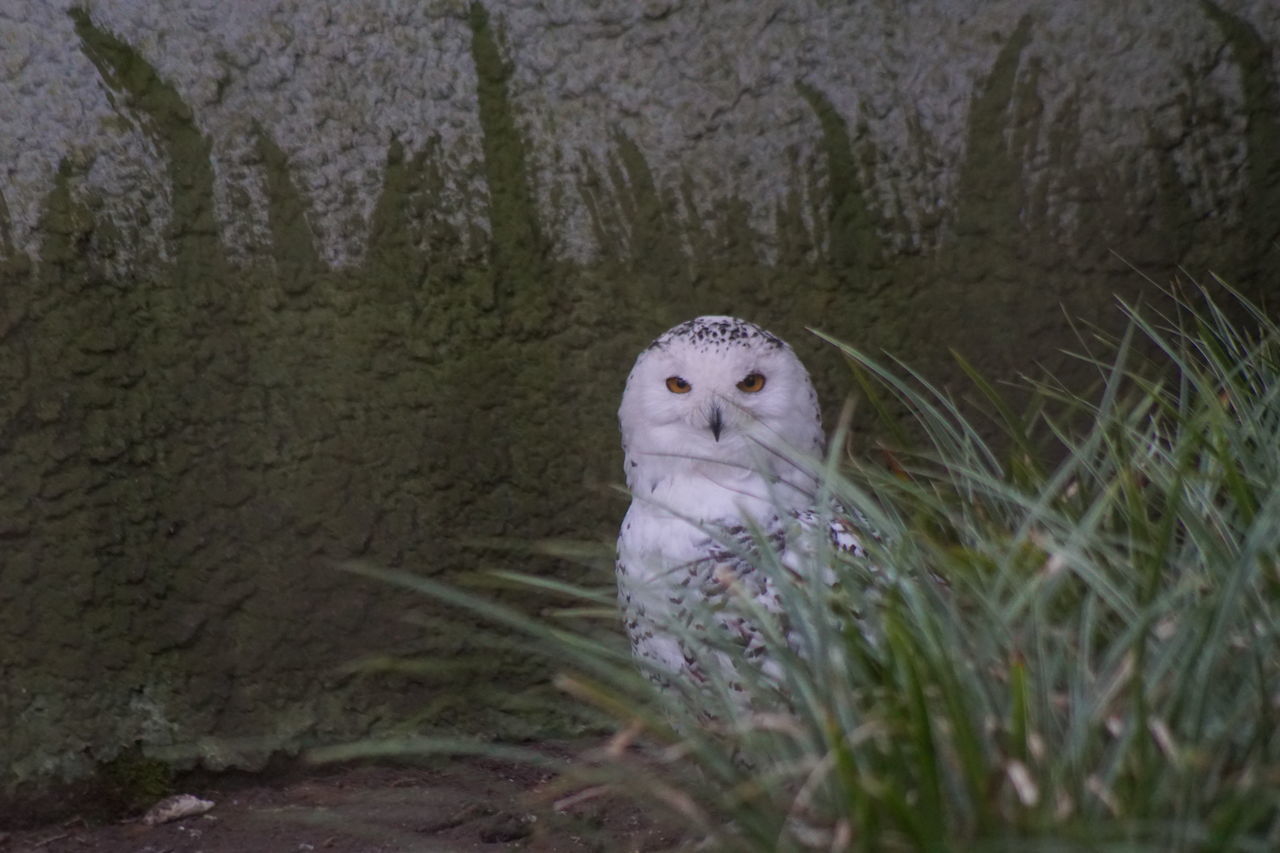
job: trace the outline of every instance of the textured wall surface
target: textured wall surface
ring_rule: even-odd
[[[472,725],[503,733],[538,725],[519,714],[520,661],[493,660],[493,683],[512,688],[513,702],[468,700],[446,666],[414,677],[353,671],[352,660],[408,651],[454,665],[473,652],[466,629],[425,610],[426,630],[399,620],[420,603],[332,570],[331,561],[353,557],[446,575],[500,559],[466,544],[485,537],[608,537],[624,505],[606,486],[618,480],[614,409],[633,354],[660,330],[699,312],[739,313],[793,339],[832,406],[847,389],[838,360],[801,331],[813,325],[869,348],[888,348],[946,379],[949,347],[1000,375],[1062,360],[1057,349],[1072,343],[1064,314],[1112,324],[1115,296],[1138,297],[1173,271],[1218,271],[1256,295],[1277,282],[1280,211],[1280,7],[1271,0],[817,2],[457,2],[0,0],[0,404],[0,780],[3,786],[82,775],[128,748],[199,755],[209,766],[251,765],[271,751],[388,728],[413,712],[443,722],[461,705]]]

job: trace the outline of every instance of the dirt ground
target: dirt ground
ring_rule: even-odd
[[[549,771],[488,759],[443,760],[436,766],[351,766],[323,769],[294,768],[268,778],[207,776],[202,782],[188,778],[178,788],[215,804],[206,814],[148,827],[138,816],[113,822],[93,822],[78,816],[38,828],[0,833],[0,853],[270,853],[390,853],[394,851],[599,851],[603,853],[673,850],[681,845],[681,834],[617,798],[559,786]]]

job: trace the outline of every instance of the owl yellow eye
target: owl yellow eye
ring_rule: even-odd
[[[762,374],[756,373],[751,373],[738,383],[737,386],[741,391],[749,393],[755,393],[760,391],[765,387],[766,379]]]
[[[692,387],[690,383],[678,376],[671,376],[666,381],[666,385],[669,391],[678,394],[684,394],[690,392]]]

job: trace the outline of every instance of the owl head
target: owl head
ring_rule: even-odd
[[[657,476],[683,471],[695,475],[714,467],[721,478],[736,470],[744,474],[770,474],[799,486],[797,479],[807,480],[791,462],[799,454],[820,454],[824,441],[817,398],[806,369],[786,343],[755,324],[727,316],[702,316],[676,326],[655,339],[638,357],[626,383],[619,412],[628,485],[634,493]]]

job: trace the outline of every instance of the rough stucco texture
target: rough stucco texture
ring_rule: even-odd
[[[620,512],[613,410],[633,353],[659,330],[699,312],[738,312],[793,338],[833,406],[847,389],[838,360],[801,331],[807,325],[905,356],[945,381],[949,347],[1001,376],[1040,362],[1066,370],[1057,349],[1070,342],[1063,311],[1107,325],[1117,295],[1135,297],[1172,273],[1218,271],[1257,296],[1276,282],[1280,199],[1280,123],[1276,55],[1280,9],[1272,0],[1139,3],[924,0],[916,3],[420,2],[0,1],[0,398],[0,773],[4,786],[83,774],[127,748],[199,757],[211,766],[250,765],[271,751],[386,729],[412,714],[510,733],[536,724],[503,703],[526,687],[519,661],[491,657],[486,698],[467,698],[456,675],[372,675],[349,665],[369,655],[411,653],[454,664],[473,653],[467,631],[425,604],[332,569],[351,557],[443,575],[504,560],[467,544],[486,538],[608,537]],[[400,621],[414,607],[427,628]]]

